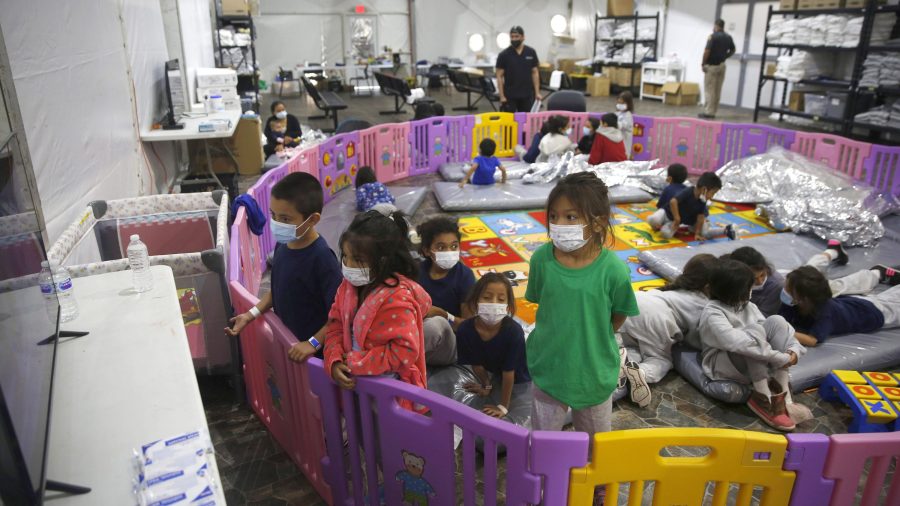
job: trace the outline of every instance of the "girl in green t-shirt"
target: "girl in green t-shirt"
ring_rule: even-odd
[[[637,315],[638,311],[628,268],[608,247],[614,240],[610,219],[610,206],[607,186],[594,173],[576,173],[562,179],[548,196],[547,215],[551,242],[540,247],[531,258],[526,300],[539,304],[535,327],[527,340],[526,351],[528,366],[534,385],[534,398],[532,406],[532,423],[535,430],[562,430],[567,408],[572,407],[574,429],[592,434],[611,430],[611,395],[617,386],[620,358],[614,333],[629,316]]]

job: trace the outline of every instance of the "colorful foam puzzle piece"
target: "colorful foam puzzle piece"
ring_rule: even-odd
[[[833,370],[832,373],[842,382],[848,384],[865,384],[867,383],[864,377],[860,373],[856,371],[842,370]]]
[[[853,396],[859,399],[882,399],[882,396],[872,386],[866,385],[848,385]]]
[[[898,381],[891,374],[882,372],[864,372],[863,374],[868,380],[871,383],[878,386],[898,386]]]
[[[880,389],[883,395],[888,399],[892,401],[900,401],[900,387],[882,387]]]
[[[862,399],[862,404],[867,414],[867,421],[870,423],[886,423],[897,419],[897,415],[892,406],[890,401],[883,399]]]
[[[897,378],[890,373],[870,372],[859,373],[855,371],[834,370],[823,381],[819,389],[820,396],[827,401],[840,401],[847,405],[853,413],[853,419],[848,428],[848,433],[896,431],[900,426],[900,384],[896,383]]]

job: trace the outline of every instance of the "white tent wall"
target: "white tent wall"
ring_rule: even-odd
[[[188,94],[191,103],[197,103],[196,90],[196,68],[215,68],[215,59],[213,41],[213,27],[211,17],[211,0],[177,0],[178,16],[181,29],[181,38],[183,59],[182,64],[186,70]],[[150,0],[141,0],[147,2]]]
[[[154,193],[156,188],[166,187],[163,175],[149,168],[139,140],[139,122],[142,116],[152,117],[156,91],[147,90],[147,86],[156,86],[149,61],[152,55],[160,56],[159,47],[165,48],[164,34],[145,31],[141,21],[134,23],[125,18],[147,16],[140,0],[95,0],[79,2],[60,2],[52,0],[4,2],[3,14],[0,18],[41,202],[50,242],[54,241],[90,200],[122,198]],[[143,38],[159,39],[161,46],[147,45]],[[140,33],[127,35],[125,26],[131,26]],[[133,40],[132,49],[126,52],[126,40]],[[134,81],[129,73],[129,63],[135,68]],[[160,17],[158,2],[155,6],[155,17]],[[59,27],[46,31],[47,26]]]
[[[663,50],[660,54],[676,53],[685,64],[685,81],[696,82],[702,84],[704,75],[701,68],[703,53],[707,39],[712,33],[717,3],[716,0],[669,0],[665,37],[663,41]]]

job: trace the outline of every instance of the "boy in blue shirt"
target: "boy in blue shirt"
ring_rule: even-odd
[[[333,303],[335,294],[343,278],[340,265],[334,253],[314,228],[321,218],[323,206],[323,195],[321,185],[315,177],[305,173],[292,173],[283,178],[271,190],[269,225],[277,242],[272,263],[271,291],[263,296],[258,304],[250,310],[231,319],[232,327],[224,329],[228,335],[236,336],[247,324],[271,308],[299,341],[289,351],[289,357],[298,362],[321,352],[327,315]]]
[[[706,172],[701,175],[695,187],[686,187],[669,200],[664,207],[658,210],[648,218],[648,222],[654,230],[660,231],[662,236],[668,239],[673,237],[681,225],[685,225],[693,229],[695,240],[710,239],[724,234],[731,240],[735,240],[735,233],[731,224],[724,227],[712,227],[707,219],[709,214],[708,207],[711,203],[714,195],[722,186],[720,178],[713,172]]]
[[[496,143],[491,139],[487,138],[482,140],[479,146],[479,150],[480,156],[475,157],[473,164],[470,168],[465,177],[459,185],[462,189],[468,181],[475,185],[491,185],[495,183],[494,174],[498,168],[502,173],[501,183],[505,183],[507,179],[506,170],[494,155],[496,148]]]
[[[657,203],[657,209],[664,209],[672,198],[686,188],[685,182],[687,178],[687,169],[683,164],[675,163],[669,166],[667,170],[667,177],[666,179],[667,185],[660,196]]]

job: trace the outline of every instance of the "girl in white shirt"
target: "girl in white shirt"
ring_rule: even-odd
[[[628,91],[624,91],[617,97],[616,109],[616,113],[618,121],[618,127],[623,134],[625,146],[626,154],[630,160],[632,155],[633,137],[633,111],[634,107],[633,102],[633,95]]]
[[[569,118],[562,116],[556,115],[551,117],[547,120],[548,126],[548,133],[541,140],[539,146],[540,154],[537,159],[538,162],[546,162],[551,155],[561,155],[567,151],[574,149],[575,145],[570,138],[572,131],[569,125]]]

